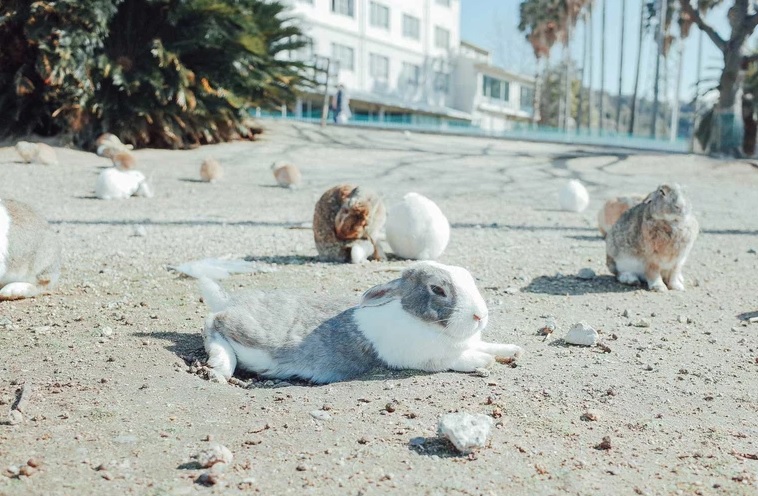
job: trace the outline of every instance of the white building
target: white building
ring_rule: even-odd
[[[533,115],[535,78],[510,72],[492,64],[490,52],[465,41],[461,42],[454,73],[454,107],[470,114],[473,124],[483,129],[497,132],[510,130],[515,122],[530,122]]]
[[[460,0],[287,0],[293,12],[302,22],[302,28],[311,45],[307,53],[292,55],[307,60],[319,56],[329,58],[337,82],[344,85],[350,97],[350,107],[356,120],[376,119],[397,122],[427,123],[456,122],[464,125],[473,122],[491,123],[498,129],[504,128],[495,116],[502,115],[504,119],[521,117],[520,109],[511,105],[518,100],[503,101],[506,105],[494,105],[491,96],[477,95],[484,74],[507,78],[490,64],[489,55],[485,61],[471,61],[468,48],[473,46],[460,41]],[[310,116],[320,116],[323,99],[315,94],[304,96],[296,112]],[[529,83],[527,77],[511,85],[510,91],[518,91],[521,82]]]

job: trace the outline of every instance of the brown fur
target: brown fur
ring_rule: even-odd
[[[220,163],[213,158],[208,157],[204,160],[201,166],[200,171],[201,180],[205,182],[213,182],[222,178],[223,174],[223,170]]]
[[[135,169],[137,164],[136,158],[129,152],[119,152],[114,154],[111,158],[114,166],[120,170],[124,171],[128,170]]]
[[[292,188],[298,186],[301,182],[302,178],[300,170],[295,166],[291,164],[283,164],[279,165],[275,164],[273,167],[273,174],[279,186]]]
[[[644,197],[640,195],[632,195],[613,198],[606,201],[603,207],[598,213],[598,227],[602,237],[604,238],[609,230],[621,216],[626,211],[643,201]]]
[[[691,208],[678,185],[671,186],[662,185],[640,203],[623,214],[611,228],[606,239],[607,264],[610,271],[616,275],[625,269],[619,269],[617,261],[622,257],[635,259],[644,263],[644,277],[649,287],[656,290],[681,289],[683,278],[681,272],[683,266],[699,232],[698,222],[691,213]]]
[[[345,262],[350,261],[350,251],[355,240],[370,240],[374,246],[375,250],[372,259],[383,259],[383,254],[374,241],[382,228],[386,218],[384,204],[378,196],[353,185],[343,184],[334,187],[325,192],[318,201],[314,210],[313,226],[314,240],[320,257],[328,261]]]

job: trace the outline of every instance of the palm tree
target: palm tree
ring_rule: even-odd
[[[296,87],[308,83],[303,63],[280,60],[279,53],[305,46],[299,29],[277,0],[81,0],[77,2],[30,2],[14,0],[3,3],[0,27],[0,115],[12,117],[0,122],[0,134],[34,131],[49,134],[69,131],[76,142],[87,147],[101,131],[113,132],[134,146],[182,147],[243,137],[251,138],[258,129],[248,121],[248,108],[259,104],[277,105],[294,100]]]

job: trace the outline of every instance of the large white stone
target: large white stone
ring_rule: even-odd
[[[575,345],[590,346],[594,346],[597,342],[598,338],[598,334],[596,330],[584,322],[580,322],[573,325],[564,339],[566,343]]]
[[[463,453],[467,453],[477,448],[481,448],[485,446],[493,423],[492,417],[480,414],[472,414],[461,412],[446,414],[440,419],[438,427],[438,434],[449,439],[456,448],[458,450]]]

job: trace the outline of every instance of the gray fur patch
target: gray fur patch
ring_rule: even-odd
[[[442,327],[446,327],[455,311],[457,303],[457,291],[448,271],[426,265],[423,270],[415,269],[407,271],[403,278],[403,283],[406,287],[401,302],[403,309],[413,315],[427,322],[438,324]],[[429,290],[430,283],[440,287],[445,291],[445,296],[436,295]]]
[[[26,204],[12,200],[3,200],[1,204],[7,211],[10,218],[10,224],[8,234],[8,251],[6,263],[6,274],[0,274],[0,286],[13,282],[25,282],[37,285],[42,288],[51,287],[57,282],[60,273],[61,257],[60,245],[55,235],[45,219],[33,209]]]

